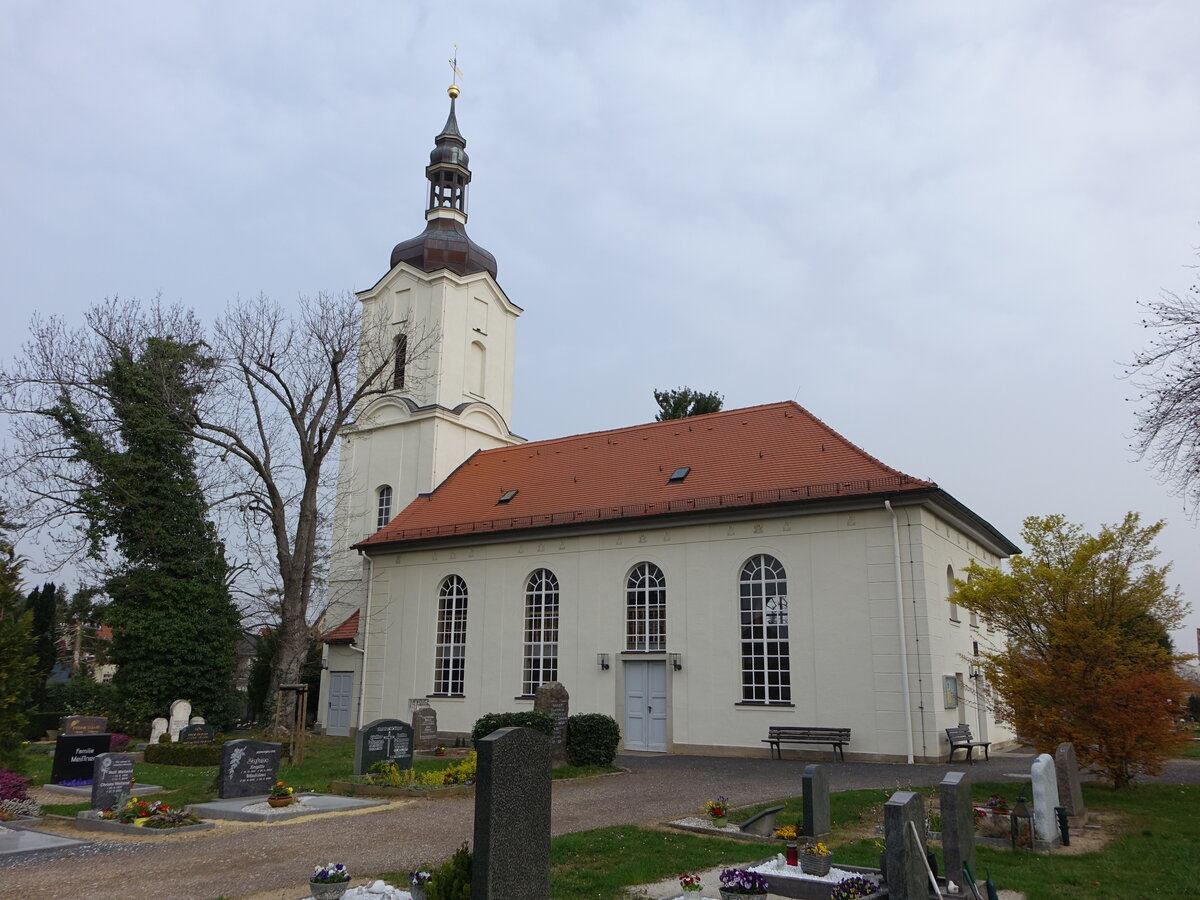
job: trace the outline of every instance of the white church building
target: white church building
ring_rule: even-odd
[[[850,727],[847,759],[946,759],[946,728],[967,723],[977,739],[1004,742],[1013,736],[986,708],[987,686],[972,661],[989,628],[946,602],[954,580],[972,560],[994,567],[1019,548],[939,486],[888,467],[794,402],[784,402],[529,443],[511,432],[515,328],[522,311],[497,283],[495,258],[466,236],[466,192],[471,176],[451,89],[451,112],[431,155],[426,230],[392,251],[390,271],[360,295],[366,322],[392,324],[400,353],[389,392],[359,411],[343,442],[336,526],[319,724],[330,734],[349,734],[377,717],[410,718],[410,700],[422,699],[436,709],[440,730],[466,733],[483,713],[531,709],[537,685],[558,680],[569,690],[571,712],[604,712],[619,721],[624,751],[729,755],[765,754],[768,726]],[[418,359],[406,355],[406,335],[436,333],[437,339]]]

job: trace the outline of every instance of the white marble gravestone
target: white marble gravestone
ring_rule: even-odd
[[[1057,773],[1053,757],[1044,753],[1036,758],[1031,768],[1032,787],[1034,808],[1035,833],[1037,838],[1054,846],[1060,844],[1060,839],[1055,810],[1060,804]]]
[[[189,725],[206,724],[205,718],[201,716],[191,716],[188,722]]]
[[[167,719],[163,717],[156,717],[152,722],[151,731],[149,741],[150,744],[158,744],[165,733],[167,733],[169,723]]]
[[[168,730],[173,742],[177,742],[180,734],[188,725],[191,714],[191,705],[189,700],[176,700],[171,704]]]

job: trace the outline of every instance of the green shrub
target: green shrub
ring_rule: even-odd
[[[465,842],[447,862],[433,871],[433,876],[426,889],[428,900],[471,900],[471,879],[472,855]]]
[[[610,716],[597,713],[569,716],[567,724],[566,751],[569,761],[575,766],[594,765],[610,766],[614,759],[620,738],[620,731],[617,721]]]
[[[38,712],[30,715],[28,724],[23,728],[23,734],[26,739],[32,741],[38,741],[44,739],[47,731],[59,729],[61,718],[68,714],[63,710],[62,712]]]
[[[471,735],[472,745],[477,747],[480,740],[500,728],[511,727],[527,727],[541,732],[549,737],[553,735],[554,723],[553,719],[549,714],[536,711],[522,712],[490,713],[479,718],[474,725]]]
[[[147,764],[155,764],[194,767],[218,766],[220,762],[223,737],[218,735],[214,744],[208,745],[198,745],[163,743],[147,745],[144,759]]]

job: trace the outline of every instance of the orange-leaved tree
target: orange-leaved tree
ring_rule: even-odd
[[[983,671],[994,690],[998,716],[1012,724],[1020,737],[1042,751],[1052,752],[1062,741],[1074,742],[1081,765],[1091,765],[1117,788],[1140,774],[1156,774],[1180,745],[1176,725],[1188,687],[1174,669],[1182,657],[1174,655],[1168,632],[1179,625],[1187,609],[1177,588],[1168,586],[1169,565],[1153,565],[1158,553],[1153,544],[1164,522],[1142,527],[1138,514],[1128,513],[1119,525],[1105,526],[1094,536],[1059,515],[1026,518],[1022,533],[1030,551],[1011,560],[1008,572],[973,564],[948,600],[976,613],[1006,636],[1006,642],[983,650],[980,658]]]

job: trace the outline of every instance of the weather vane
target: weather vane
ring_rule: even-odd
[[[453,45],[453,57],[448,61],[452,70],[452,83],[450,87],[449,92],[452,98],[458,97],[459,89],[457,81],[463,78],[463,74],[457,65],[457,45]]]

